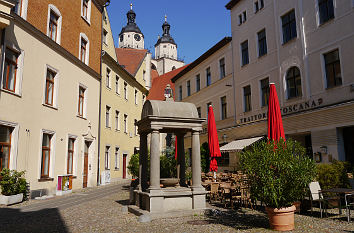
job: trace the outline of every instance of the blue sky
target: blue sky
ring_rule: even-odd
[[[118,45],[118,36],[123,26],[127,24],[126,14],[130,7],[130,3],[133,2],[133,9],[137,15],[136,22],[143,33],[145,37],[145,47],[154,53],[154,46],[157,40],[157,36],[162,34],[162,25],[164,21],[164,15],[167,14],[167,20],[171,26],[171,34],[178,46],[178,56],[184,59],[187,64],[193,61],[223,38],[231,35],[231,29],[230,12],[224,7],[230,0],[148,0],[112,0],[108,8],[108,12],[116,46]]]

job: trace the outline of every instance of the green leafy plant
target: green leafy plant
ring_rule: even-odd
[[[6,196],[14,195],[22,193],[26,196],[27,188],[27,183],[25,178],[24,177],[25,171],[21,171],[19,172],[15,170],[3,169],[0,173],[0,175],[2,178],[0,182],[1,191],[1,195],[2,194]]]
[[[135,178],[139,176],[139,154],[136,154],[132,155],[129,162],[127,167],[129,172],[129,174],[130,174]]]
[[[264,202],[268,207],[279,208],[292,206],[294,202],[302,199],[306,193],[306,189],[315,176],[315,164],[313,160],[306,156],[306,150],[297,142],[290,139],[285,142],[281,140],[278,142],[271,142],[263,141],[256,144],[249,149],[240,154],[240,163],[242,171],[248,176],[250,185],[250,190],[252,198]]]
[[[201,145],[200,149],[201,157],[201,165],[202,171],[206,173],[209,172],[209,161],[210,157],[209,146],[207,142],[205,142]]]
[[[350,188],[349,180],[348,179],[347,174],[350,170],[350,164],[347,162],[340,162],[335,160],[331,163],[327,164],[317,164],[316,167],[316,179],[319,182],[322,189],[339,188]]]

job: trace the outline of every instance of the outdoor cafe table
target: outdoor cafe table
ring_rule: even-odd
[[[333,193],[341,195],[350,194],[354,194],[354,189],[344,188],[330,188],[332,189],[327,189],[320,191],[322,192]],[[339,214],[343,213],[342,212],[341,209],[341,205],[339,200]]]

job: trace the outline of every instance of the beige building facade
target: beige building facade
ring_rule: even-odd
[[[131,156],[136,152],[139,147],[139,137],[137,133],[137,129],[135,123],[140,120],[142,107],[147,94],[146,83],[143,77],[144,63],[136,72],[136,77],[133,76],[118,63],[118,62],[108,15],[105,9],[106,18],[103,22],[103,29],[106,33],[106,40],[103,44],[102,71],[103,81],[101,87],[101,98],[100,139],[100,175],[99,184],[106,184],[119,179],[129,178],[127,167]]]
[[[73,54],[62,47],[57,39],[59,32],[63,40],[69,31],[52,30],[46,35],[27,21],[24,12],[29,13],[35,9],[22,5],[22,14],[11,12],[11,24],[2,30],[3,39],[1,43],[2,57],[1,89],[0,94],[0,144],[1,148],[0,156],[1,168],[6,168],[26,171],[26,178],[29,183],[31,197],[55,194],[60,194],[64,191],[88,187],[96,185],[97,169],[99,108],[100,74],[95,71],[94,66],[91,67],[80,58],[80,54]],[[90,4],[92,15],[101,12],[104,2],[100,1],[98,5]],[[70,177],[70,185],[67,190],[63,190],[61,180],[63,176]],[[46,14],[54,14],[58,8],[52,4],[46,6]],[[53,29],[54,21],[41,22]],[[99,48],[92,45],[85,55],[89,56],[89,52]],[[59,7],[63,14],[56,19],[60,21],[64,17],[63,8]],[[81,34],[77,33],[77,43],[79,44]],[[83,20],[79,15],[77,20]],[[16,6],[15,10],[20,8]],[[98,33],[97,37],[101,38]]]

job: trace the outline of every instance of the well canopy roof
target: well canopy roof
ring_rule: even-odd
[[[182,102],[167,101],[151,100],[147,100],[144,105],[143,108],[142,112],[141,119],[143,119],[149,116],[153,116],[162,118],[166,117],[169,118],[178,118],[199,119],[198,113],[196,108],[194,104],[190,103]]]
[[[255,138],[250,138],[246,139],[238,140],[233,141],[221,147],[220,150],[222,152],[233,152],[241,150],[248,146],[249,146],[254,143],[262,139],[264,137],[253,137]]]

